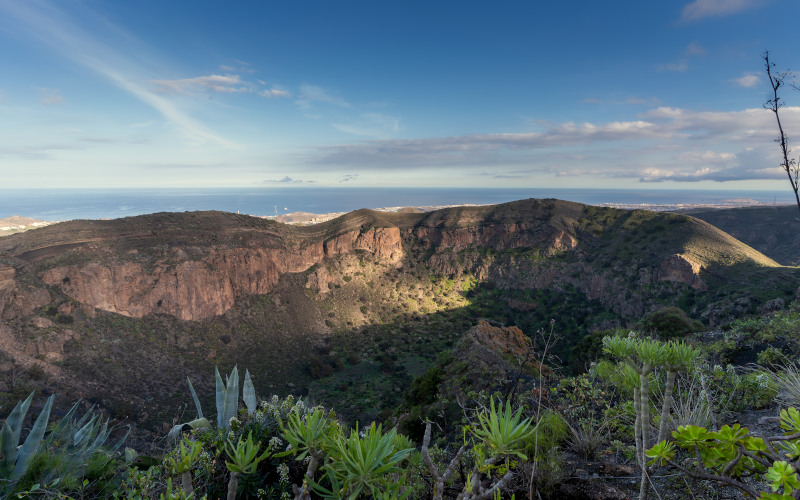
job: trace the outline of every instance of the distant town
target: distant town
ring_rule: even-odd
[[[5,236],[35,228],[42,227],[57,223],[54,221],[45,221],[17,215],[15,215],[0,220],[0,236]]]

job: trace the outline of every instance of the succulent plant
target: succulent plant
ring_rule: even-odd
[[[0,483],[0,498],[4,498],[13,485],[23,477],[27,471],[33,458],[40,446],[46,429],[55,395],[49,397],[23,444],[19,446],[20,437],[23,421],[33,399],[33,392],[23,401],[18,402],[4,423],[0,432],[0,479],[5,480]]]

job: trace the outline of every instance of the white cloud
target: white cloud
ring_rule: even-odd
[[[290,97],[291,95],[289,91],[273,88],[271,89],[265,89],[257,93],[264,97],[269,98],[273,98]]]
[[[682,8],[681,21],[694,21],[710,17],[720,17],[735,14],[751,8],[759,7],[764,4],[764,0],[696,0]]]
[[[46,106],[50,106],[55,105],[62,104],[65,102],[63,98],[59,89],[51,88],[37,88],[37,92],[39,96],[40,103]]]
[[[759,84],[761,79],[759,75],[751,73],[749,73],[737,78],[729,80],[739,86],[747,88],[751,88],[755,87]]]
[[[247,92],[248,88],[243,83],[238,75],[209,75],[191,78],[171,80],[150,80],[150,83],[157,85],[156,92],[168,94],[173,93],[189,94],[196,90],[228,93]]]
[[[543,130],[535,132],[485,134],[417,139],[372,140],[359,143],[318,148],[318,157],[312,159],[318,169],[327,170],[333,165],[356,169],[403,170],[433,168],[456,169],[463,173],[474,167],[473,174],[489,178],[525,178],[538,171],[556,176],[577,175],[612,178],[638,179],[642,182],[678,181],[682,182],[763,179],[779,179],[781,174],[773,141],[775,134],[774,116],[768,110],[757,108],[735,111],[703,111],[659,106],[639,115],[637,120],[601,123],[541,123]],[[800,130],[800,107],[782,108],[783,125],[790,130]]]

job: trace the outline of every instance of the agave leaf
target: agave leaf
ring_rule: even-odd
[[[86,413],[80,418],[76,424],[79,427],[84,425],[91,417],[93,420],[96,415],[94,412],[96,405],[92,405]]]
[[[10,468],[13,464],[16,458],[17,448],[17,442],[14,438],[13,432],[7,421],[3,423],[2,430],[0,430],[0,452],[3,454],[3,458],[0,462],[0,467],[5,468]]]
[[[129,426],[128,425],[128,429],[119,441],[114,445],[110,448],[110,451],[116,451],[118,450],[129,435],[131,431],[131,427]]]
[[[19,441],[23,420],[31,404],[34,392],[33,392],[23,401],[19,401],[8,417],[6,421],[12,431],[15,444]]]
[[[104,444],[111,432],[108,428],[108,420],[104,421],[101,429],[99,430],[96,437],[94,441],[87,449],[87,454],[91,454],[97,449]]]
[[[187,375],[187,380],[193,400],[195,404],[197,411],[197,418],[203,418],[203,415],[200,403],[196,393],[190,380]]]
[[[17,453],[17,458],[15,466],[11,476],[11,481],[17,481],[24,475],[35,453],[37,452],[42,440],[49,418],[55,395],[51,395],[36,420],[30,433],[22,446]]]
[[[226,381],[224,385],[218,372],[215,367],[216,383],[217,419],[218,427],[223,430],[227,430],[231,418],[235,417],[238,407],[238,369],[235,365],[230,375],[226,377]]]
[[[175,425],[169,432],[167,437],[170,441],[176,444],[182,432],[188,427],[189,429],[210,428],[211,426],[210,422],[205,418],[201,418],[188,422]]]
[[[74,435],[73,442],[74,446],[78,447],[82,446],[91,439],[91,437],[94,433],[96,431],[95,424],[97,420],[97,415],[93,415],[91,419],[82,426]],[[81,419],[82,422],[85,419]],[[77,424],[80,425],[80,422]]]
[[[227,428],[229,420],[233,417],[235,417],[238,409],[239,387],[239,379],[237,366],[234,366],[227,384],[225,398],[225,428]]]
[[[226,422],[224,422],[224,417],[223,413],[225,404],[225,393],[226,387],[222,380],[217,367],[215,367],[215,376],[216,390],[215,394],[216,398],[217,418],[217,424],[218,428],[223,429],[227,428]]]
[[[244,383],[243,388],[243,399],[245,404],[247,408],[248,415],[252,415],[255,411],[257,407],[257,403],[254,386],[250,375],[248,370],[246,370]]]
[[[46,442],[50,443],[54,442],[67,433],[67,429],[72,426],[72,420],[81,400],[78,400],[56,426],[48,436]]]

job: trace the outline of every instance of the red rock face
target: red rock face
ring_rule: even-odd
[[[232,307],[236,298],[248,295],[269,293],[277,284],[281,274],[304,271],[324,258],[358,250],[368,251],[383,259],[396,260],[403,256],[399,228],[377,228],[362,232],[348,232],[326,241],[295,249],[278,248],[252,249],[248,248],[212,249],[204,259],[183,261],[176,265],[160,264],[150,271],[134,261],[110,266],[93,263],[83,266],[64,266],[51,269],[43,273],[42,280],[49,285],[58,286],[62,291],[76,300],[102,310],[133,317],[140,317],[152,313],[170,314],[183,320],[198,320],[220,315]]]
[[[666,258],[662,263],[658,272],[658,279],[664,281],[670,281],[684,283],[698,290],[706,290],[707,286],[698,274],[702,271],[702,266],[684,255],[675,254]]]

